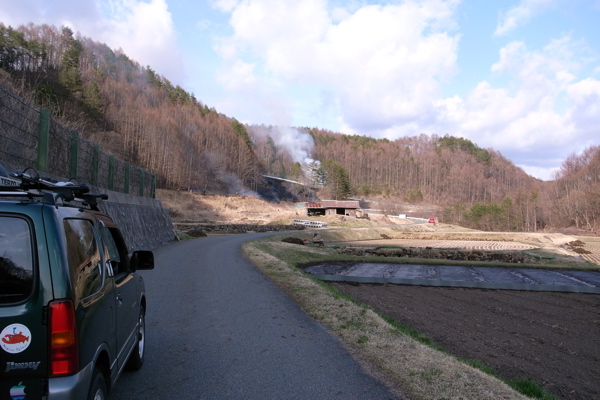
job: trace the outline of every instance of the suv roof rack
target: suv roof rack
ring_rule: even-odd
[[[30,175],[24,172],[11,173],[12,178],[7,176],[0,176],[0,196],[5,197],[10,196],[21,197],[25,196],[29,198],[38,197],[42,197],[42,203],[52,205],[59,205],[61,201],[64,202],[79,201],[91,209],[98,210],[98,200],[108,200],[108,194],[97,194],[89,193],[90,189],[88,185],[84,184],[75,184],[71,182],[57,182],[47,178],[42,178]]]

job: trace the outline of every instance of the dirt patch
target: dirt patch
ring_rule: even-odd
[[[522,264],[520,263],[535,264],[541,260],[529,255],[521,251],[492,251],[470,250],[423,247],[399,248],[386,248],[376,247],[372,248],[364,247],[354,247],[352,248],[343,248],[337,251],[340,253],[356,256],[375,256],[409,258],[419,258],[445,260],[462,261],[495,262],[509,263]]]
[[[205,196],[184,191],[157,190],[157,197],[162,203],[164,207],[170,209],[171,217],[174,222],[189,221],[220,224],[226,223],[231,224],[250,224],[259,225],[266,224],[281,220],[289,220],[289,224],[295,213],[295,204],[282,202],[278,204],[270,203],[253,197],[241,196],[225,196],[209,195]]]
[[[351,284],[335,283],[335,287],[360,302],[367,304],[400,322],[421,332],[450,353],[463,359],[475,359],[494,369],[500,377],[508,380],[529,379],[541,385],[561,399],[585,399],[600,398],[600,347],[597,342],[600,335],[600,295],[567,293],[529,292],[451,288],[437,288],[394,285]]]

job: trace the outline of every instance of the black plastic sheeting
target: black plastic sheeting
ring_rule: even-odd
[[[412,285],[425,286],[456,287],[494,289],[588,293],[600,294],[600,272],[575,270],[551,270],[524,268],[503,268],[497,267],[425,265],[374,263],[333,264],[328,263],[306,267],[304,270],[316,278],[324,281]]]

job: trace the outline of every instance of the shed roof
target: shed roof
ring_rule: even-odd
[[[360,208],[358,201],[348,201],[328,200],[324,200],[320,202],[314,202],[306,203],[306,208],[337,208],[352,209],[356,209]]]

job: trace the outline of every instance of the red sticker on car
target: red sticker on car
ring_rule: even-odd
[[[31,344],[31,332],[27,327],[21,324],[11,324],[5,328],[0,334],[0,347],[5,351],[12,354],[20,353],[26,349]]]

